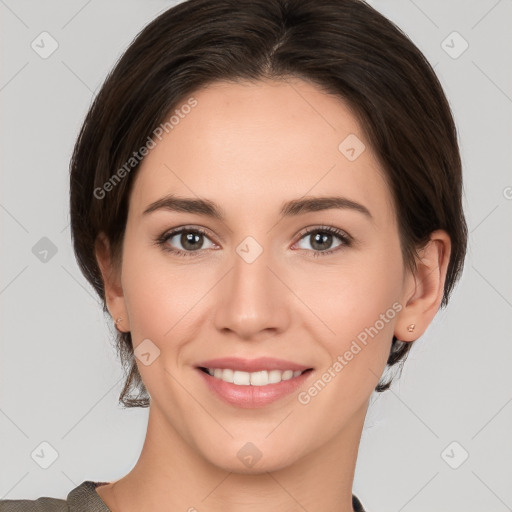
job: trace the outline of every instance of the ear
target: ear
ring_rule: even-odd
[[[126,332],[130,331],[129,320],[121,282],[121,269],[116,266],[111,253],[110,242],[102,231],[98,236],[95,243],[95,256],[102,275],[104,285],[106,305],[110,313],[114,320],[121,319],[115,326],[119,331]]]
[[[408,273],[404,282],[404,291],[401,302],[403,308],[400,312],[395,325],[395,335],[399,340],[407,342],[416,340],[424,333],[436,314],[442,301],[446,276],[451,250],[451,241],[449,235],[443,230],[437,230],[431,233],[429,241],[424,248],[420,250],[416,265],[416,270]],[[414,330],[408,329],[414,324]]]

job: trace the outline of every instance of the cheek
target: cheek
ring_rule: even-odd
[[[187,315],[194,307],[200,296],[200,289],[199,284],[205,280],[204,269],[201,265],[195,266],[193,270],[185,265],[180,265],[178,260],[173,256],[167,255],[163,249],[151,245],[149,241],[143,244],[137,240],[147,240],[147,234],[141,233],[139,237],[127,234],[123,259],[123,289],[130,319],[131,330],[141,336],[163,340],[171,336],[175,325],[182,319],[187,323]]]
[[[398,289],[392,277],[399,281],[400,272],[376,279],[376,274],[369,272],[358,273],[354,271],[348,276],[335,279],[326,279],[324,284],[332,286],[338,283],[337,292],[322,297],[318,292],[308,298],[312,303],[317,300],[319,316],[332,332],[327,331],[323,324],[316,327],[313,333],[323,348],[324,362],[311,386],[303,390],[299,396],[299,402],[304,405],[311,418],[320,416],[328,410],[329,420],[324,426],[333,436],[344,423],[364,405],[378,383],[386,364],[390,351],[396,316],[401,308],[398,298]]]
[[[351,362],[345,367],[365,367],[380,375],[388,357],[397,314],[402,308],[400,302],[403,271],[401,256],[396,246],[377,246],[372,250],[362,251],[347,258],[343,265],[316,274],[314,283],[308,282],[300,293],[307,298],[305,302],[314,306],[314,311],[322,321],[322,325],[316,328],[316,333],[334,362],[340,355],[344,361]],[[367,371],[364,378],[368,378]]]
[[[159,249],[152,247],[136,246],[128,236],[125,243],[125,254],[123,258],[123,289],[130,322],[130,328],[135,354],[150,352],[150,363],[146,365],[143,358],[136,357],[136,362],[143,381],[150,395],[157,400],[161,393],[162,382],[166,382],[166,392],[176,404],[180,399],[180,388],[176,385],[172,376],[179,364],[183,348],[194,335],[201,324],[196,316],[200,311],[200,300],[212,285],[207,286],[211,281],[199,264],[194,271],[179,264],[171,263],[168,257]],[[140,343],[142,348],[136,350]]]
[[[403,276],[401,261],[399,255],[388,253],[384,250],[374,250],[365,254],[361,253],[355,254],[338,266],[327,271],[323,270],[315,274],[314,282],[309,284],[304,293],[308,294],[314,304],[318,304],[319,313],[323,314],[336,324],[347,325],[359,325],[363,329],[370,321],[371,325],[378,319],[380,314],[385,312],[400,295]]]

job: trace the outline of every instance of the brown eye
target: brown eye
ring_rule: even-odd
[[[300,249],[312,250],[314,256],[326,255],[338,251],[337,247],[350,246],[350,237],[340,230],[339,229],[328,226],[327,227],[311,229],[302,234],[300,241],[304,240],[309,241],[305,246],[299,246]]]
[[[199,255],[193,253],[200,253],[202,249],[206,249],[216,247],[206,234],[206,232],[198,228],[185,228],[187,227],[173,230],[162,235],[156,242],[165,250],[181,256],[194,256]],[[205,247],[205,242],[209,241],[210,246]]]

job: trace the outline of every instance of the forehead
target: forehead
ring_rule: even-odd
[[[196,196],[212,199],[220,204],[232,205],[234,211],[249,210],[256,211],[276,207],[284,201],[308,195],[341,194],[359,201],[367,200],[383,215],[392,208],[389,194],[379,165],[357,119],[344,101],[324,92],[314,84],[298,79],[289,79],[285,81],[233,82],[217,82],[193,93],[176,106],[166,119],[173,115],[173,123],[167,129],[143,161],[137,173],[130,200],[130,209],[141,213],[148,204],[169,193],[190,197]],[[191,103],[189,98],[196,100],[193,108],[181,108]]]

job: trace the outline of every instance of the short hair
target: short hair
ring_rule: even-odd
[[[73,246],[80,269],[103,301],[103,311],[107,313],[103,280],[95,255],[95,240],[102,230],[109,239],[114,261],[120,262],[127,217],[129,193],[141,161],[131,159],[148,141],[155,130],[186,97],[216,81],[244,81],[302,79],[343,100],[355,115],[382,168],[393,198],[404,263],[413,271],[418,249],[426,244],[432,231],[443,228],[451,238],[451,250],[441,305],[446,307],[452,290],[462,271],[467,243],[467,228],[462,207],[462,172],[456,129],[449,104],[434,70],[421,52],[396,25],[362,0],[188,0],[168,9],[147,25],[132,42],[107,77],[88,112],[76,142],[70,164],[70,211]],[[119,400],[125,407],[148,407],[149,397],[135,363],[131,333],[117,333],[116,346],[127,378]],[[405,361],[412,344],[393,337],[386,367]],[[378,384],[375,390],[379,392],[389,388],[392,379]]]

